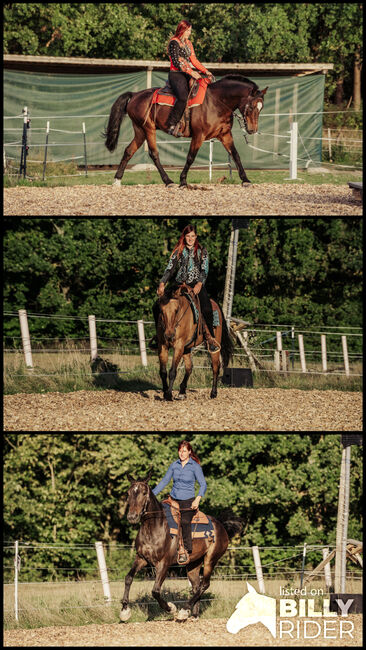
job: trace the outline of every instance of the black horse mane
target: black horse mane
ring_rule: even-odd
[[[223,76],[217,83],[221,83],[222,81],[229,80],[233,80],[249,84],[252,86],[254,91],[259,90],[259,88],[256,83],[243,76],[239,74],[230,74]]]

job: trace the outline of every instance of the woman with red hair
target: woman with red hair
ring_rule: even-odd
[[[192,27],[191,23],[183,19],[178,25],[175,34],[170,40],[168,46],[168,53],[170,60],[169,82],[176,97],[176,101],[170,114],[168,123],[169,129],[168,133],[177,137],[183,136],[176,128],[182,117],[187,101],[189,93],[189,78],[200,79],[200,74],[196,71],[209,75],[212,80],[212,75],[196,58],[192,43],[189,39],[191,33]]]
[[[181,519],[182,533],[185,553],[178,557],[178,564],[187,564],[189,560],[189,556],[192,552],[191,520],[199,506],[200,501],[206,492],[207,486],[198,457],[194,453],[191,445],[188,441],[184,440],[179,443],[178,448],[179,460],[174,461],[169,467],[165,475],[156,487],[152,490],[155,496],[161,492],[170,482],[173,478],[173,486],[170,493],[171,497],[178,502],[181,512]],[[196,498],[195,496],[195,485],[196,481],[200,484],[200,489]]]
[[[209,258],[207,249],[202,247],[198,242],[196,226],[189,224],[184,228],[176,245],[172,253],[168,264],[160,281],[157,291],[158,296],[161,297],[164,293],[165,286],[168,281],[175,278],[175,282],[169,292],[170,296],[178,286],[184,283],[193,288],[193,292],[198,296],[200,302],[201,312],[208,329],[204,334],[211,352],[218,352],[221,348],[214,337],[213,320],[213,314],[211,302],[204,285],[207,279],[209,267]],[[156,327],[157,327],[160,310],[159,303],[157,300],[153,307],[153,311]],[[156,349],[156,337],[153,337],[149,345],[150,349]]]

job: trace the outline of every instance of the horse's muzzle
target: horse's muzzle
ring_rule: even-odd
[[[129,523],[134,524],[139,523],[140,519],[140,514],[136,513],[128,513],[127,517],[127,521],[128,519]]]

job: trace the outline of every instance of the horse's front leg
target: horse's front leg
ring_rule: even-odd
[[[122,601],[121,599],[122,608],[120,612],[120,621],[126,622],[131,616],[131,611],[128,605],[129,601],[129,593],[132,582],[135,575],[140,569],[147,565],[147,561],[141,557],[137,556],[132,567],[128,573],[125,578],[125,588],[124,593]]]
[[[180,178],[180,187],[182,188],[187,187],[186,179],[188,171],[190,167],[194,161],[198,151],[202,145],[203,139],[202,133],[197,135],[198,136],[193,135],[189,151],[184,168],[183,169]]]
[[[183,355],[184,348],[182,344],[174,348],[174,353],[173,357],[172,364],[169,374],[169,385],[168,390],[165,396],[164,396],[166,400],[171,401],[173,400],[172,394],[174,382],[177,374],[177,369]]]
[[[159,347],[159,357],[160,371],[160,375],[162,382],[163,387],[164,399],[168,399],[167,396],[168,391],[167,374],[167,369],[168,355],[169,351],[167,346],[160,344]]]
[[[220,136],[219,134],[217,137],[222,143],[225,148],[232,157],[233,158],[239,173],[240,178],[242,181],[242,185],[250,184],[252,182],[248,178],[245,171],[243,167],[238,153],[235,147],[233,139],[231,132],[229,132],[224,135]]]
[[[183,380],[180,385],[180,389],[178,397],[180,399],[186,399],[186,389],[188,380],[192,372],[193,366],[191,355],[191,353],[187,353],[189,354],[184,354],[183,357],[185,365],[185,375]]]

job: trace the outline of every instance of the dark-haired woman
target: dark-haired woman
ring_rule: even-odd
[[[170,279],[175,278],[175,283],[179,285],[184,283],[193,288],[194,293],[198,296],[200,302],[201,312],[208,329],[205,333],[210,352],[219,352],[220,346],[214,337],[212,305],[204,285],[207,279],[209,267],[209,258],[207,249],[202,247],[198,241],[196,227],[190,224],[184,228],[178,241],[171,255],[169,262],[161,279],[157,291],[159,297],[163,296],[165,285]],[[156,326],[157,328],[160,311],[158,300],[153,307],[153,312]],[[156,337],[153,338],[148,346],[152,349],[156,349]]]
[[[168,46],[168,53],[170,60],[169,82],[177,99],[173,108],[170,113],[168,125],[169,129],[168,133],[177,137],[183,136],[175,127],[181,120],[187,101],[189,93],[189,78],[200,79],[200,72],[206,74],[212,79],[212,75],[196,58],[192,43],[189,39],[192,29],[191,23],[183,19],[178,25],[175,34],[170,40]]]
[[[187,563],[192,550],[191,521],[195,513],[199,506],[200,501],[206,492],[207,486],[198,457],[194,453],[191,444],[185,440],[179,443],[178,448],[179,459],[171,463],[165,475],[156,487],[152,490],[155,496],[159,494],[169,483],[173,478],[173,486],[170,494],[172,498],[178,502],[181,512],[181,521],[183,541],[185,552],[178,557],[178,563],[183,564]],[[195,482],[198,481],[200,488],[198,495],[195,498]]]

